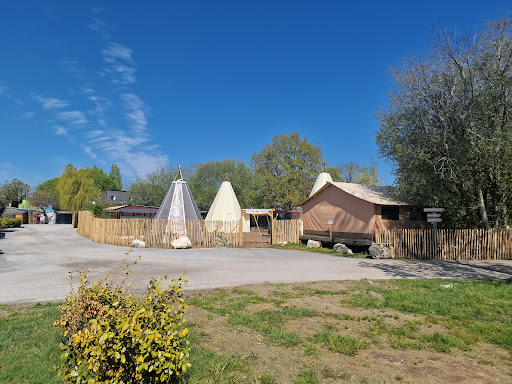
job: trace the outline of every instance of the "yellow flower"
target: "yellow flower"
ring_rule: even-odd
[[[267,307],[263,307],[263,309],[269,309],[268,305]]]
[[[283,304],[282,307],[288,307],[288,305],[287,304]]]

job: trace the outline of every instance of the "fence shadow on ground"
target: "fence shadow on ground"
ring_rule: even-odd
[[[512,279],[512,263],[502,262],[494,262],[492,263],[480,261],[449,261],[427,260],[394,260],[396,261],[378,263],[366,261],[360,261],[359,266],[365,268],[376,268],[388,274],[392,278],[408,278],[412,279],[423,278],[441,278],[495,280],[493,279]]]

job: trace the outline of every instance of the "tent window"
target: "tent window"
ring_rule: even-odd
[[[382,206],[381,209],[381,216],[383,220],[399,220],[399,207],[397,206]]]

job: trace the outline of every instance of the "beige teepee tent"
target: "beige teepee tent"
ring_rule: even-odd
[[[310,197],[323,187],[327,182],[334,183],[330,174],[326,172],[321,172],[318,176],[313,187],[309,196]]]
[[[239,203],[231,184],[229,181],[224,181],[221,185],[205,219],[207,221],[220,221],[224,222],[229,221],[241,221],[241,211]]]

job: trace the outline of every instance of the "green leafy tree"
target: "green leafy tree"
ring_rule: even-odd
[[[129,190],[129,198],[131,203],[133,204],[149,206],[160,206],[164,198],[176,176],[176,170],[170,164],[164,166],[162,165],[158,166],[157,169],[149,173],[144,177],[136,177]]]
[[[0,200],[7,204],[11,201],[21,201],[26,198],[29,193],[30,189],[29,185],[15,178],[10,183],[6,181],[0,188]]]
[[[93,200],[101,197],[101,191],[96,184],[93,175],[93,169],[86,167],[77,170],[71,163],[64,170],[57,183],[57,188],[59,195],[59,204],[61,209],[75,211],[86,208]]]
[[[289,134],[281,134],[273,137],[272,144],[267,144],[259,153],[255,153],[252,157],[252,163],[257,174],[261,176],[262,180],[260,184],[264,195],[264,205],[268,207],[280,207],[284,209],[289,209],[295,206],[307,197],[318,174],[322,171],[323,157],[322,151],[319,145],[310,143],[306,138],[302,139],[297,131]]]
[[[38,185],[35,191],[32,195],[29,200],[30,204],[41,209],[46,220],[44,221],[47,222],[48,220],[47,213],[46,211],[50,205],[55,209],[58,209],[59,199],[59,195],[57,189],[57,184],[58,178],[48,180],[43,183]]]
[[[0,203],[0,218],[3,213],[4,213],[5,209],[5,205],[1,200]]]
[[[352,183],[374,185],[380,185],[381,181],[380,177],[378,173],[377,165],[374,159],[372,158],[369,166],[365,166],[355,162],[340,163],[336,167],[332,168],[334,172],[338,175],[341,180],[345,182]]]
[[[200,210],[208,211],[214,200],[219,188],[223,181],[230,181],[241,207],[246,208],[254,208],[261,207],[262,203],[261,178],[256,174],[252,168],[248,167],[244,161],[238,160],[225,160],[221,161],[211,161],[195,165],[185,170],[187,175],[187,179],[193,196]]]
[[[110,169],[109,178],[111,182],[111,186],[112,186],[111,190],[122,190],[122,186],[123,186],[120,168],[115,164],[112,164]]]
[[[404,58],[401,67],[391,69],[394,85],[390,105],[379,112],[380,127],[376,137],[381,155],[394,162],[396,181],[401,198],[419,206],[441,206],[446,208],[443,223],[448,226],[461,227],[477,227],[506,226],[510,224],[512,210],[511,185],[507,175],[510,164],[506,154],[510,149],[510,137],[512,126],[512,53],[511,20],[505,18],[487,22],[483,31],[463,36],[458,36],[441,28],[436,29],[429,51],[423,54]]]
[[[102,191],[109,190],[121,190],[122,186],[122,179],[120,174],[120,170],[118,166],[112,163],[110,173],[106,174],[103,169],[95,165],[91,168],[93,178],[96,186]]]

